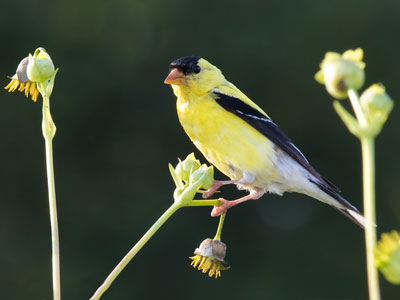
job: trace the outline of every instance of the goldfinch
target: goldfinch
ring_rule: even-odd
[[[239,189],[249,190],[249,194],[236,200],[229,201],[222,198],[223,204],[213,208],[212,216],[217,216],[224,213],[231,207],[251,199],[259,199],[264,193],[269,192],[281,195],[285,192],[295,192],[305,194],[332,206],[364,229],[366,222],[362,214],[339,194],[340,190],[313,168],[302,153],[264,111],[224,77],[219,69],[204,59],[196,56],[188,56],[177,59],[170,64],[170,72],[164,82],[172,86],[173,91],[177,98],[177,111],[180,122],[189,138],[211,164],[231,179],[226,181],[215,181],[213,186],[202,197],[209,198],[220,186],[228,184],[236,184]]]

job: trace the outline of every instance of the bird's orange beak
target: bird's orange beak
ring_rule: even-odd
[[[179,69],[175,68],[171,70],[169,74],[164,81],[165,84],[181,85],[183,84],[185,80],[185,76]]]

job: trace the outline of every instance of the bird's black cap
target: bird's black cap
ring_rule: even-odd
[[[174,60],[170,65],[170,69],[174,69],[176,68],[180,70],[185,74],[183,75],[195,74],[199,73],[201,69],[198,65],[198,60],[199,62],[200,57],[196,56],[187,56]]]

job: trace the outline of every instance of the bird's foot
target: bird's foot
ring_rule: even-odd
[[[233,201],[229,201],[223,198],[219,198],[218,200],[222,202],[224,202],[223,203],[217,206],[214,206],[213,211],[212,209],[211,215],[212,217],[216,217],[221,215],[225,213],[226,213],[227,210],[235,204],[232,204]]]
[[[264,190],[260,189],[255,189],[251,191],[249,195],[243,197],[236,200],[229,201],[223,198],[221,198],[217,199],[223,203],[214,207],[211,213],[211,216],[214,217],[219,216],[225,213],[230,208],[236,205],[249,200],[254,200],[258,199],[264,194]]]
[[[202,194],[202,198],[205,199],[206,199],[212,196],[221,186],[220,184],[216,184],[216,181],[214,181],[214,183],[207,191]]]
[[[205,192],[202,195],[203,198],[206,199],[212,196],[221,186],[229,184],[234,184],[238,182],[234,180],[224,181],[215,180],[212,186]]]

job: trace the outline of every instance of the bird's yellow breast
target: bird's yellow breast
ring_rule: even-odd
[[[188,136],[196,146],[209,161],[223,173],[234,180],[239,180],[249,176],[254,177],[254,181],[250,184],[244,184],[250,188],[253,187],[265,188],[268,184],[277,180],[279,176],[275,170],[274,166],[275,158],[275,152],[273,143],[260,133],[240,118],[224,109],[208,94],[201,96],[190,91],[184,91],[175,90],[177,97],[177,108],[179,120]]]

